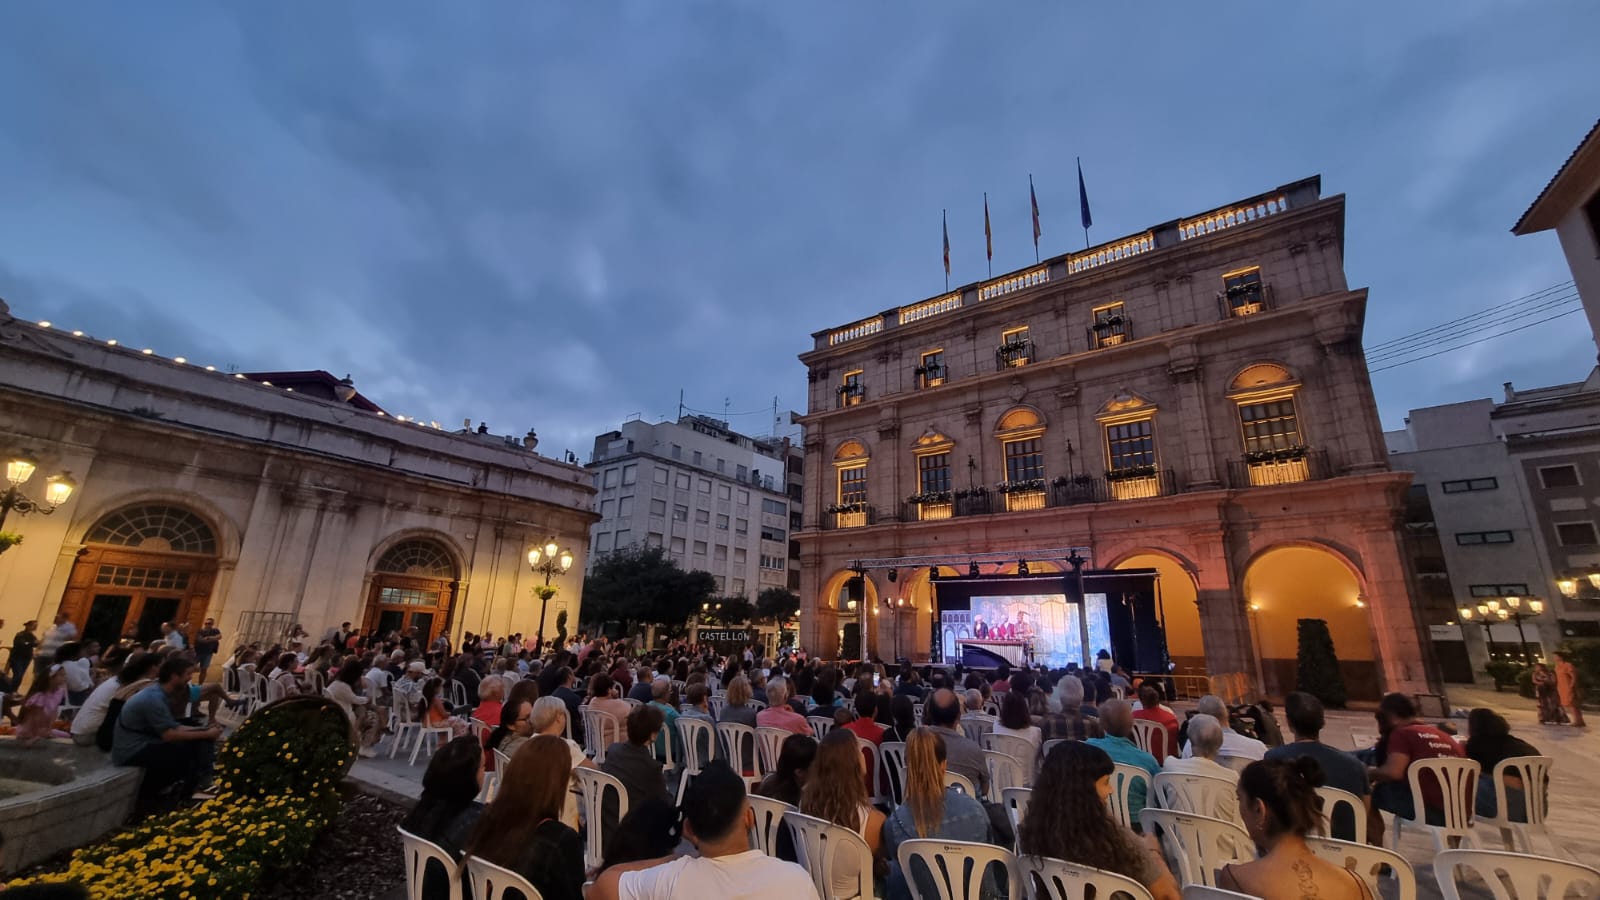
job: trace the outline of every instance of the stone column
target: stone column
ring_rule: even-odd
[[[1393,517],[1361,523],[1358,536],[1365,573],[1365,595],[1374,645],[1385,692],[1422,693],[1444,693],[1427,627],[1421,621],[1419,609],[1410,596],[1406,562],[1397,528],[1398,508]]]
[[[1208,675],[1243,672],[1259,687],[1261,679],[1260,666],[1246,599],[1242,590],[1242,562],[1248,555],[1248,548],[1244,541],[1220,523],[1217,531],[1190,534],[1189,541],[1196,567],[1197,596]]]
[[[1168,422],[1177,421],[1180,425],[1181,431],[1163,430],[1164,442],[1170,448],[1176,438],[1183,450],[1184,470],[1188,482],[1187,487],[1194,489],[1214,489],[1222,486],[1214,451],[1208,412],[1211,405],[1202,385],[1203,367],[1193,342],[1183,342],[1172,346],[1169,351],[1168,374],[1176,388],[1180,402],[1178,408],[1187,414],[1164,419]]]

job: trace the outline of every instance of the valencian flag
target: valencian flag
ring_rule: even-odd
[[[992,233],[989,212],[987,204],[987,196],[985,191],[984,196],[984,212],[985,226],[986,248],[987,257],[992,263]]]
[[[1080,209],[1082,226],[1086,231],[1092,224],[1092,220],[1089,203],[1087,199],[1086,190],[1081,168],[1081,157],[1078,162],[1078,183],[1080,198]]]
[[[950,261],[950,246],[948,237],[947,210],[942,210],[943,236],[943,258],[945,273],[948,279],[951,270]]]
[[[1037,256],[1039,239],[1042,233],[1039,210],[1032,180],[1030,173],[1030,199],[1032,214],[1033,236],[1036,249],[1036,260]]]

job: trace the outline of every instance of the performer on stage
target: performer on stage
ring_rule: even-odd
[[[1002,613],[1000,620],[993,631],[994,638],[998,640],[1013,640],[1012,627],[1009,623],[1009,614]]]
[[[981,615],[974,615],[973,620],[973,632],[975,637],[980,640],[989,638],[991,634],[990,628],[983,620]]]
[[[1034,638],[1034,630],[1027,620],[1027,611],[1019,611],[1018,616],[1018,621],[1015,626],[1015,638],[1024,642],[1031,642]]]

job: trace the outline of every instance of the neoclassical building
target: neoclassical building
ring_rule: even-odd
[[[838,653],[845,623],[865,623],[868,651],[926,657],[931,631],[930,568],[867,571],[862,605],[852,605],[849,585],[856,560],[1015,554],[1038,548],[1088,547],[1091,569],[1156,569],[1168,648],[1179,673],[1243,673],[1273,695],[1294,689],[1298,619],[1326,619],[1352,696],[1373,699],[1383,690],[1436,691],[1437,679],[1411,597],[1398,526],[1410,475],[1390,471],[1361,345],[1366,293],[1345,283],[1343,196],[1322,197],[1317,177],[814,334],[814,348],[799,357],[809,370],[804,517],[801,544],[804,644],[824,656]],[[1059,561],[1034,559],[1031,572],[1060,569]]]
[[[540,606],[526,552],[552,537],[576,557],[545,614],[547,637],[564,609],[575,632],[594,491],[583,468],[535,454],[534,443],[465,429],[456,433],[390,414],[327,372],[228,374],[177,356],[169,358],[51,323],[22,321],[0,303],[0,459],[30,457],[39,468],[19,489],[23,497],[42,502],[46,475],[69,472],[77,488],[54,512],[11,513],[3,527],[23,539],[0,556],[0,615],[7,623],[6,639],[28,618],[47,625],[58,609],[71,617],[88,638],[155,637],[163,620],[199,624],[212,616],[224,632],[225,650],[242,640],[274,641],[295,621],[315,635],[346,620],[367,630],[417,627],[421,634],[537,632]]]

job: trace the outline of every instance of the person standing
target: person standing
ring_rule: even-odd
[[[1581,705],[1581,693],[1578,682],[1578,674],[1575,665],[1560,652],[1551,655],[1555,663],[1555,676],[1559,703],[1568,713],[1570,724],[1576,727],[1585,727]]]
[[[1544,663],[1534,663],[1531,680],[1537,702],[1538,720],[1539,724],[1561,724],[1564,720],[1564,714],[1561,709],[1558,698],[1555,673]]]
[[[38,646],[34,660],[35,669],[34,678],[42,678],[50,665],[54,663],[57,649],[63,644],[77,639],[78,630],[76,626],[64,612],[58,612],[54,620],[54,625],[46,634],[42,643]]]
[[[220,646],[221,631],[215,627],[215,620],[209,617],[204,620],[203,626],[195,635],[194,647],[199,671],[199,681],[204,684],[207,678],[209,666]]]
[[[29,620],[23,624],[22,628],[13,638],[9,660],[9,667],[13,690],[20,691],[22,677],[33,660],[39,641],[36,631],[37,620]]]

